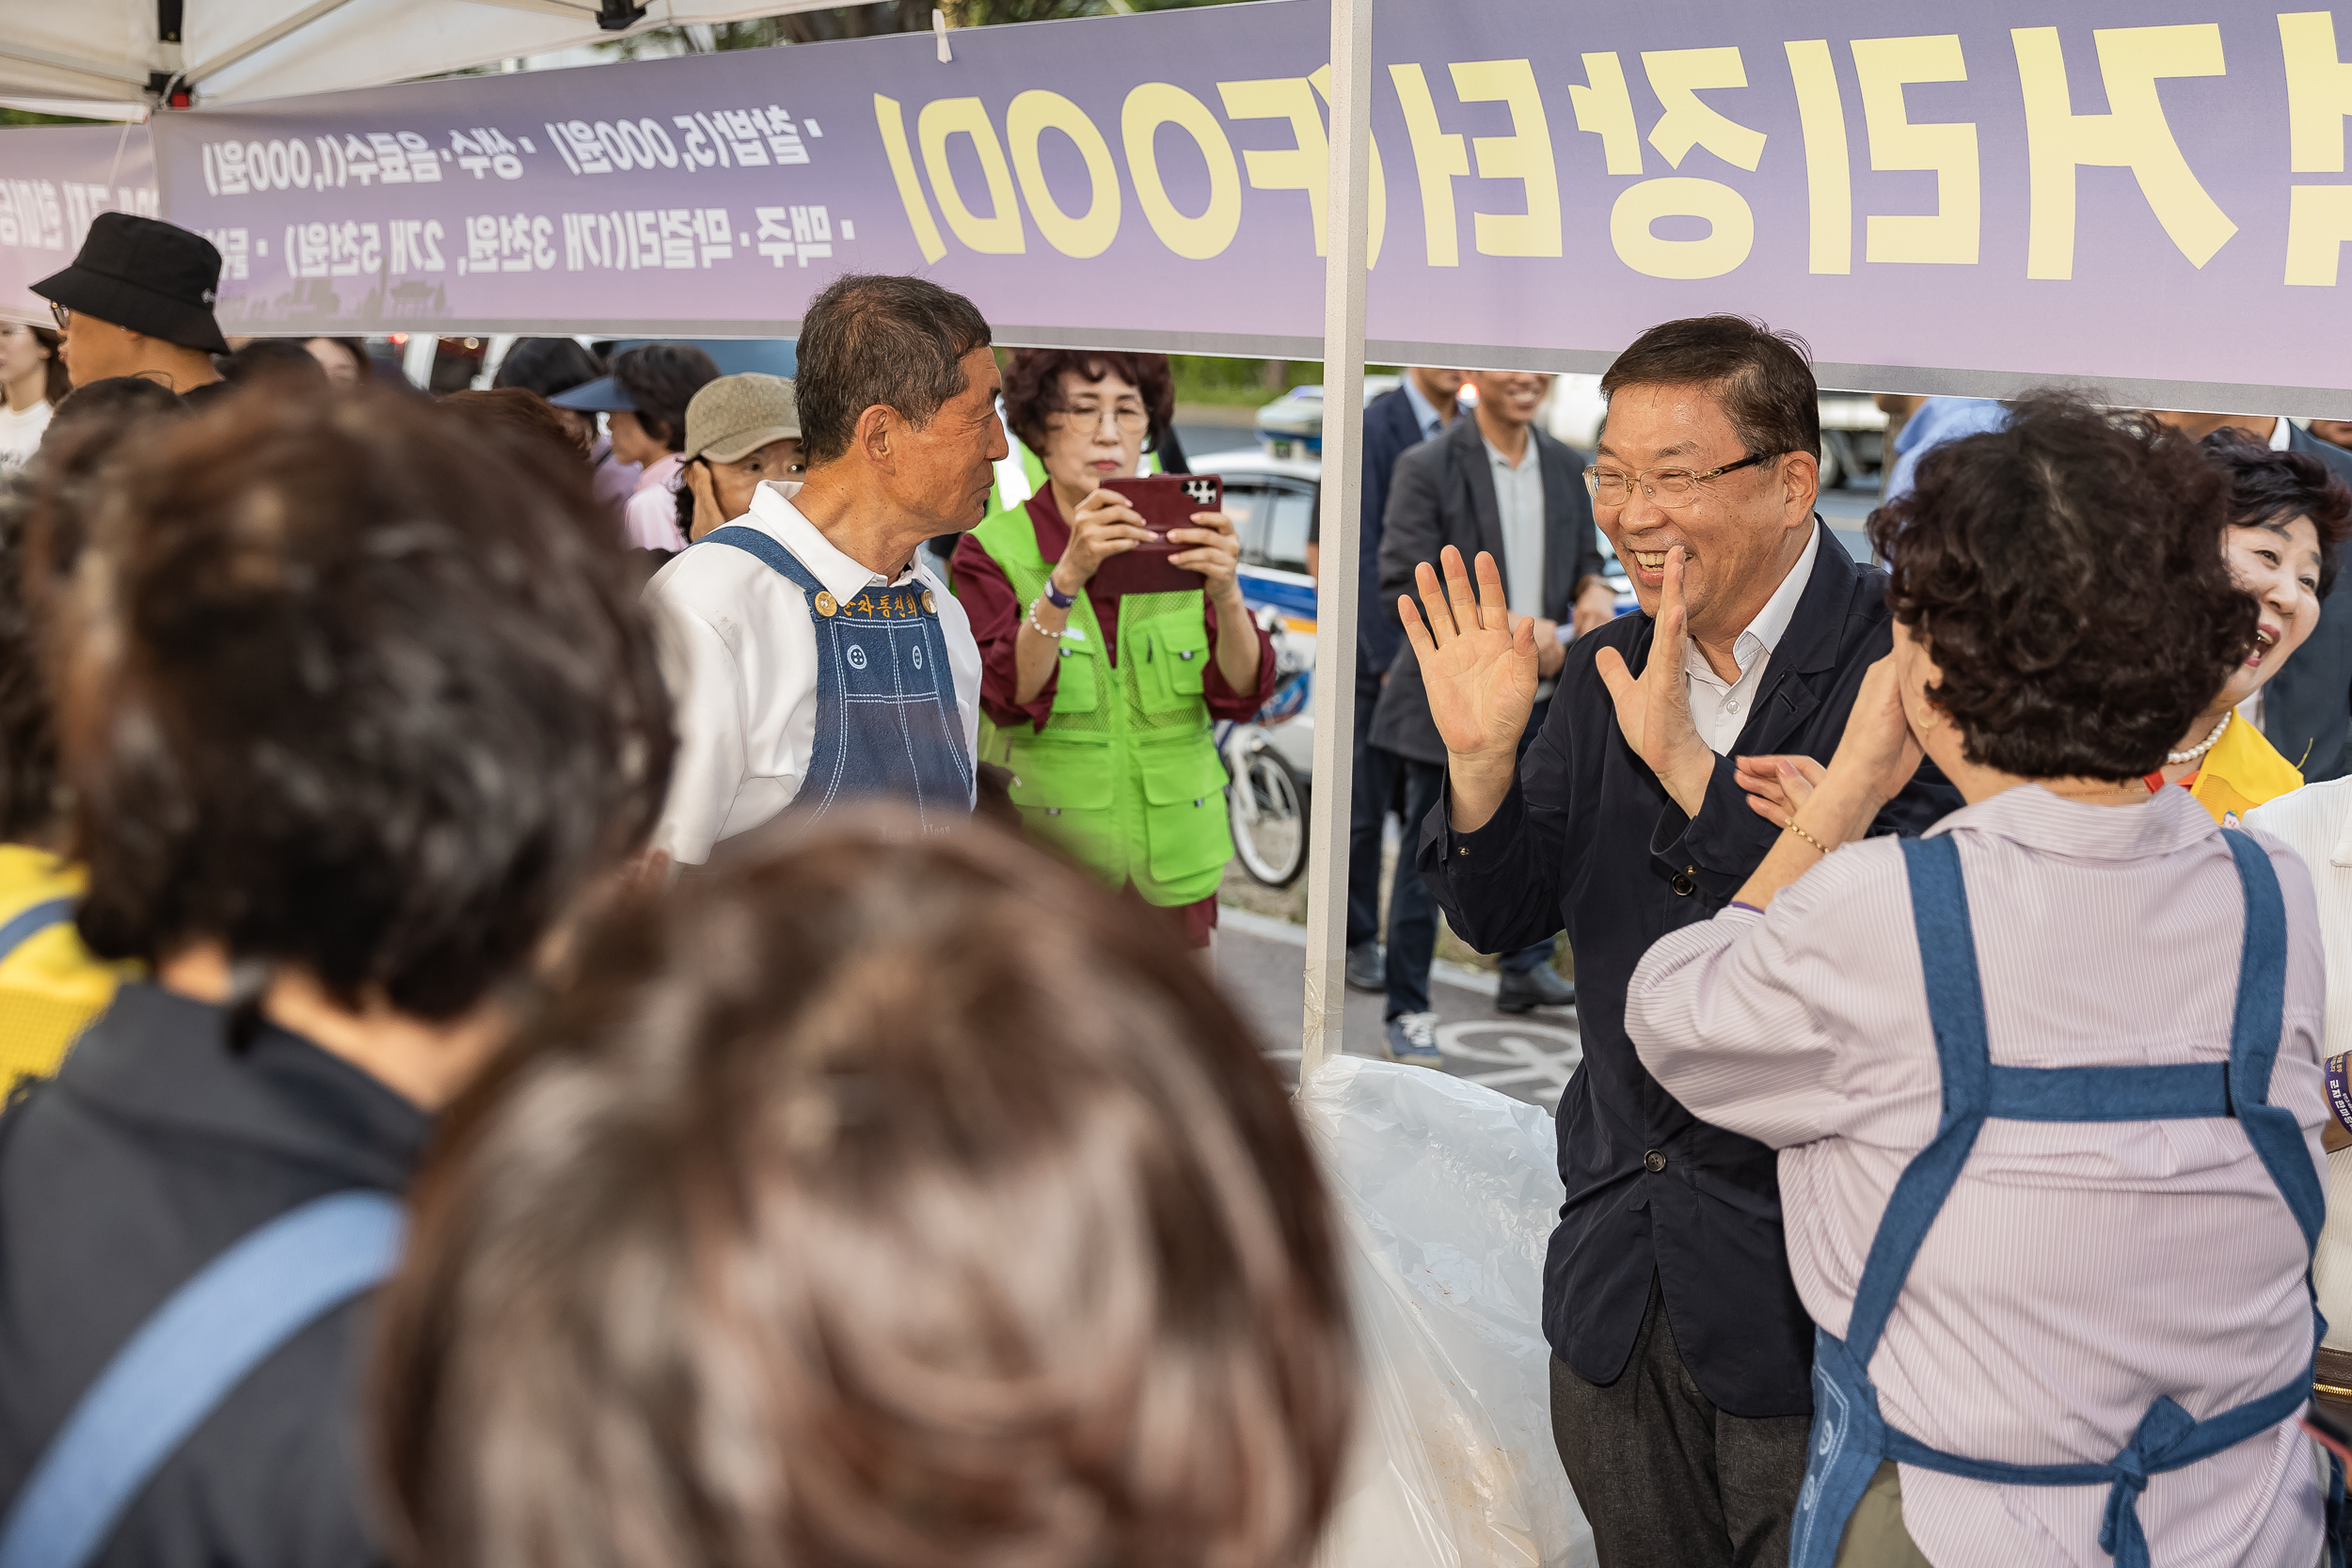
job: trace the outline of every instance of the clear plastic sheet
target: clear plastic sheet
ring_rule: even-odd
[[[1551,1120],[1540,1108],[1424,1069],[1340,1055],[1303,1085],[1295,1101],[1340,1209],[1364,1366],[1364,1401],[1343,1496],[1320,1559],[1327,1568],[1590,1568],[1597,1561],[1591,1535],[1560,1464],[1549,1429],[1549,1351],[1540,1327],[1543,1252],[1562,1200]]]

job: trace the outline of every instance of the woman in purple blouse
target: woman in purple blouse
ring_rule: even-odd
[[[2254,642],[2258,614],[2224,562],[2224,483],[2186,440],[2152,423],[2047,397],[2026,401],[2007,428],[1941,445],[1921,464],[1915,491],[1872,519],[1898,624],[1893,653],[1872,670],[1832,764],[1743,758],[1753,805],[1786,831],[1730,909],[1652,947],[1633,978],[1627,1026],[1650,1071],[1697,1116],[1778,1148],[1791,1272],[1817,1326],[1814,1446],[1790,1551],[1794,1568],[1933,1562],[1938,1568],[2316,1562],[2328,1477],[2298,1427],[2316,1338],[2307,1270],[2321,1212],[2323,955],[2307,869],[2276,839],[2220,828],[2186,793],[2142,784]],[[1918,840],[1861,837],[1925,753],[1968,802]]]

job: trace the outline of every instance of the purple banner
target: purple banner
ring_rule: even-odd
[[[1649,323],[1701,311],[1740,310],[1805,335],[1830,385],[1996,394],[2058,377],[2157,404],[2352,416],[2339,253],[2352,228],[2344,134],[2352,81],[2335,16],[2201,0],[1994,0],[1963,8],[1902,0],[1795,3],[1382,0],[1376,22],[1371,353],[1375,359],[1593,371]],[[791,332],[808,297],[840,270],[926,271],[976,298],[1007,341],[1304,356],[1320,354],[1327,23],[1321,0],[1267,3],[950,33],[951,64],[928,34],[553,72],[453,79],[155,121],[166,214],[218,237],[231,262],[221,312],[229,332],[396,329],[768,335]]]
[[[29,285],[66,267],[78,250],[91,220],[100,211],[118,210],[156,216],[158,202],[151,141],[143,126],[18,128],[0,133],[0,320],[52,325],[50,308],[29,291]]]

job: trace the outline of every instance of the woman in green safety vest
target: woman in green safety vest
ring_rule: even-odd
[[[1024,504],[996,511],[956,546],[953,578],[981,655],[982,757],[1012,770],[1011,798],[1029,826],[1146,903],[1180,912],[1193,945],[1207,946],[1216,923],[1216,891],[1232,849],[1223,793],[1227,776],[1214,741],[1214,721],[1249,718],[1271,687],[1274,647],[1248,612],[1238,582],[1239,544],[1230,516],[1203,512],[1168,539],[1185,546],[1171,562],[1201,577],[1199,589],[1120,595],[1095,582],[1102,564],[1152,537],[1116,492],[1116,481],[1138,474],[1148,432],[1172,420],[1173,391],[1164,356],[1104,352],[1016,350],[1004,375],[1006,423],[1039,460],[1043,481]]]

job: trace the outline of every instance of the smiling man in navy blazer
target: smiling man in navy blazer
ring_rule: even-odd
[[[1555,1437],[1607,1568],[1739,1568],[1785,1562],[1810,1416],[1811,1326],[1787,1268],[1773,1150],[1695,1119],[1644,1069],[1623,1028],[1626,984],[1655,939],[1721,910],[1784,830],[1741,790],[1735,756],[1833,753],[1867,668],[1892,646],[1881,578],[1858,566],[1813,513],[1819,486],[1819,395],[1800,345],[1735,316],[1666,323],[1641,337],[1603,377],[1610,408],[1590,485],[1596,517],[1629,571],[1642,610],[1571,643],[1543,729],[1519,764],[1514,754],[1537,686],[1534,626],[1506,610],[1500,572],[1480,554],[1476,598],[1458,550],[1417,573],[1423,608],[1399,605],[1448,756],[1447,791],[1422,828],[1418,861],[1454,927],[1481,951],[1509,951],[1565,927],[1577,960],[1583,1059],[1559,1107],[1560,1166],[1567,1196],[1545,1268]],[[1880,813],[1878,830],[1917,832],[1961,802],[1941,778],[1925,772]]]

